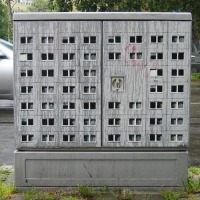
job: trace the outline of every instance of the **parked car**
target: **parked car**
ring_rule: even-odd
[[[10,43],[4,40],[0,39],[0,99],[13,99],[13,45]]]

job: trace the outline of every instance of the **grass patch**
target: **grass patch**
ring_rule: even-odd
[[[182,195],[178,192],[171,190],[166,190],[161,192],[161,197],[162,197],[166,200],[178,200],[181,196]]]
[[[94,190],[94,188],[86,186],[80,185],[78,185],[78,191],[81,197],[86,198],[93,199],[97,194],[98,196],[98,192]]]
[[[188,170],[189,175],[200,175],[200,168],[194,167],[189,167]]]
[[[131,191],[127,188],[117,188],[113,190],[113,194],[117,199],[118,200],[133,200],[135,196],[135,193]]]
[[[24,193],[24,199],[27,200],[85,200],[78,194],[79,193],[75,191],[71,192],[73,191],[64,192],[58,189],[47,191],[39,191],[33,188],[25,192]]]
[[[200,73],[192,73],[191,76],[191,80],[194,81],[200,80]]]
[[[188,179],[188,184],[186,188],[185,186],[185,189],[188,194],[192,194],[200,192],[200,179],[194,179],[190,177]]]
[[[4,184],[0,178],[0,200],[4,200],[9,199],[11,198],[12,194],[14,194],[16,191],[15,187],[5,183]]]

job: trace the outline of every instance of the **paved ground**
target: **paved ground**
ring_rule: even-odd
[[[14,155],[13,153],[15,149],[14,136],[13,112],[12,105],[12,101],[7,101],[3,100],[5,101],[0,101],[0,165],[5,164],[10,165],[14,165]],[[196,82],[192,82],[191,96],[191,112],[190,123],[191,121],[190,128],[190,137],[189,158],[189,165],[192,165],[200,167],[200,81]],[[7,109],[5,109],[6,103],[7,105]]]

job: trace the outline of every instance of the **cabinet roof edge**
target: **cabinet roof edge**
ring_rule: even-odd
[[[154,20],[161,21],[159,20],[166,21],[191,21],[192,17],[191,13],[187,13],[167,12],[65,12],[67,13],[59,12],[37,12],[30,12],[28,13],[14,13],[13,20],[16,21],[58,21],[79,20],[77,21],[84,20],[131,20],[154,21]]]

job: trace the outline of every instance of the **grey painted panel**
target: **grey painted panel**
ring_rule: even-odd
[[[15,168],[18,173],[15,173],[15,182],[17,187],[56,186],[76,186],[80,184],[92,186],[103,186],[103,185],[123,187],[131,186],[144,187],[182,186],[182,184],[187,182],[187,152],[128,152],[109,152],[87,152],[28,152],[17,152],[15,154],[15,159],[16,163]]]
[[[177,34],[184,33],[190,33],[191,31],[191,22],[188,21],[188,22],[181,21],[183,22],[177,21],[169,21],[168,24],[168,31],[171,35],[171,33]]]

